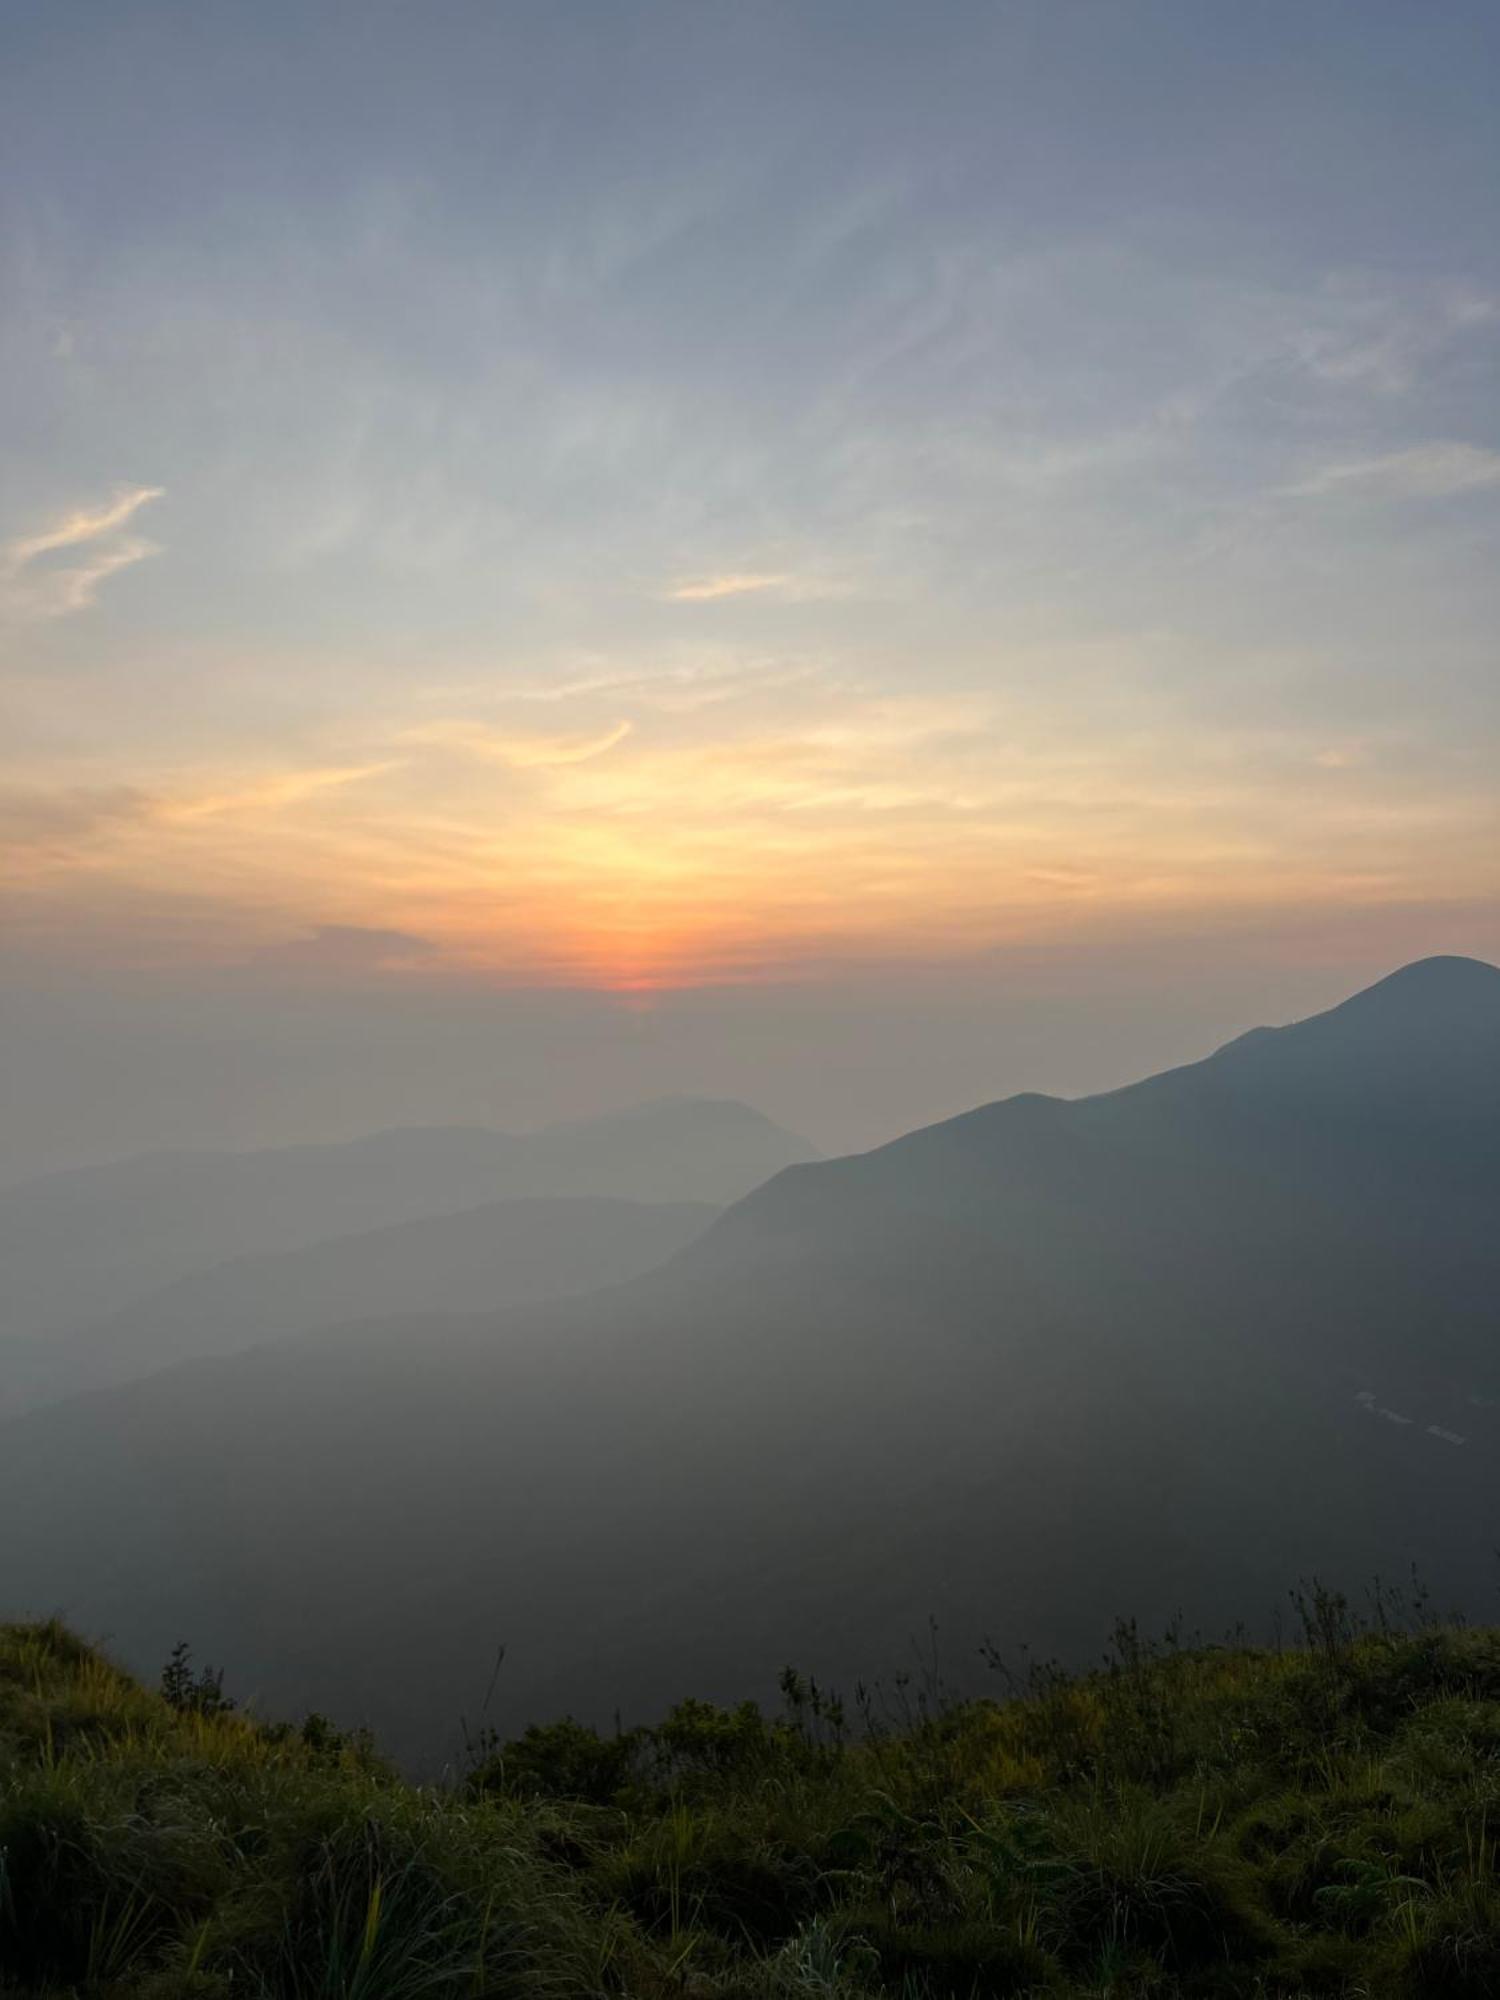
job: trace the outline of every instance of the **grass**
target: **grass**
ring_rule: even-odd
[[[406,1784],[363,1741],[312,1717],[302,1728],[265,1725],[230,1708],[216,1678],[170,1662],[163,1693],[147,1690],[57,1623],[0,1629],[0,1994],[54,2000],[415,2000],[415,1996],[630,1996],[632,2000],[977,2000],[977,1996],[1482,1996],[1500,1991],[1500,1632],[1434,1627],[1356,1629],[1337,1600],[1314,1594],[1295,1648],[1146,1646],[1124,1626],[1105,1670],[1078,1678],[1038,1669],[1002,1701],[859,1697],[855,1715],[788,1673],[781,1716],[686,1702],[655,1728],[602,1737],[566,1720],[482,1749],[463,1783],[442,1789]]]

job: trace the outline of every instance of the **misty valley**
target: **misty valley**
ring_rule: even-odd
[[[521,1138],[474,1128],[395,1132],[336,1147],[143,1158],[26,1183],[0,1193],[6,1614],[62,1617],[147,1672],[184,1636],[271,1716],[321,1711],[432,1776],[460,1757],[465,1728],[513,1733],[542,1718],[646,1722],[686,1693],[723,1702],[768,1695],[788,1659],[839,1690],[901,1670],[934,1621],[954,1686],[979,1690],[983,1642],[1087,1665],[1116,1617],[1270,1640],[1299,1579],[1347,1592],[1417,1573],[1441,1607],[1483,1622],[1500,1586],[1492,1535],[1500,1412],[1495,1313],[1500,1290],[1500,973],[1473,960],[1419,962],[1319,1018],[1246,1036],[1207,1060],[1092,1099],[1010,1098],[858,1156],[830,1160],[740,1104],[682,1100]]]

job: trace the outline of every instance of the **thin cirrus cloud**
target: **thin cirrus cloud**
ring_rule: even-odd
[[[322,794],[339,790],[383,775],[397,767],[392,760],[353,766],[337,766],[294,771],[261,779],[243,787],[162,803],[155,816],[167,823],[187,823],[221,817],[273,812],[299,805]]]
[[[117,846],[122,835],[187,826],[206,821],[279,813],[397,768],[393,761],[374,764],[301,770],[264,777],[233,789],[174,794],[127,784],[23,785],[0,788],[0,849],[11,868],[65,866]]]
[[[1397,452],[1323,466],[1283,491],[1290,497],[1340,496],[1395,501],[1417,501],[1450,498],[1500,487],[1500,452],[1454,440],[1417,445]]]
[[[577,735],[533,735],[497,729],[481,722],[456,719],[422,725],[403,732],[403,742],[454,752],[517,770],[565,767],[589,762],[613,750],[632,733],[632,722],[622,719],[603,731]]]
[[[0,552],[0,613],[24,620],[47,620],[83,610],[93,604],[101,584],[114,573],[161,552],[159,544],[129,530],[140,509],[165,496],[162,487],[139,486],[123,489],[102,505],[78,508],[51,527],[14,538]]]
[[[667,589],[664,594],[666,601],[680,603],[710,602],[747,595],[772,592],[780,594],[789,592],[794,580],[785,573],[729,572],[681,580]]]
[[[809,659],[729,655],[705,658],[699,653],[666,665],[655,663],[616,667],[600,664],[594,670],[547,682],[518,683],[507,690],[508,699],[519,703],[557,705],[597,696],[625,699],[654,712],[678,715],[775,694],[795,686],[829,682],[827,670]],[[441,691],[445,699],[472,698],[485,692],[481,686],[462,685]],[[627,731],[617,724],[620,736]]]

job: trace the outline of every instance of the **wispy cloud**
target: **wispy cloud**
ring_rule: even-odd
[[[51,551],[96,541],[125,525],[142,506],[163,496],[164,488],[135,488],[123,492],[101,509],[76,511],[54,527],[29,537],[23,537],[11,544],[11,553],[23,564]]]
[[[164,496],[160,486],[121,489],[111,500],[99,506],[77,509],[52,526],[11,540],[0,552],[0,613],[27,620],[44,620],[83,610],[93,603],[100,585],[112,574],[161,551],[158,544],[127,530],[141,508]]]
[[[816,683],[833,690],[836,678],[813,660],[775,656],[747,658],[737,653],[705,658],[700,647],[689,657],[671,663],[617,667],[600,662],[587,662],[575,672],[557,679],[508,685],[505,700],[530,705],[561,706],[602,696],[656,712],[684,714],[706,707],[756,699],[790,687]],[[418,698],[449,706],[486,702],[494,697],[493,682],[468,681],[417,691]]]
[[[738,596],[769,591],[785,591],[792,583],[792,579],[784,573],[732,572],[679,581],[663,594],[667,601],[680,603],[713,601]]]
[[[747,596],[761,597],[792,605],[844,599],[856,594],[856,586],[848,575],[815,570],[745,570],[708,572],[680,577],[656,594],[660,602],[684,604],[706,604]]]
[[[1336,389],[1366,390],[1389,398],[1410,392],[1453,343],[1486,333],[1500,323],[1500,300],[1470,285],[1413,286],[1393,293],[1388,286],[1344,274],[1324,282],[1312,301],[1310,318],[1292,333],[1288,345],[1293,359],[1317,381]]]
[[[1320,468],[1282,491],[1289,497],[1315,497],[1345,495],[1399,501],[1449,498],[1500,486],[1500,452],[1452,440],[1425,444],[1380,456],[1334,463]]]
[[[235,789],[161,803],[156,816],[167,822],[192,822],[233,814],[280,810],[331,790],[337,790],[382,775],[396,767],[389,760],[365,765],[316,768],[273,775]]]
[[[632,733],[632,722],[623,719],[602,732],[574,736],[529,735],[496,728],[481,722],[456,719],[425,724],[403,733],[402,741],[451,750],[514,769],[550,768],[583,764],[606,754]]]

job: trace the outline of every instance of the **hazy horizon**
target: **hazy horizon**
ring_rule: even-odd
[[[144,978],[99,992],[79,983],[9,993],[4,1024],[8,1051],[0,1141],[0,1187],[66,1167],[101,1164],[169,1146],[247,1148],[346,1140],[395,1126],[465,1124],[525,1131],[675,1096],[740,1099],[830,1155],[858,1151],[988,1101],[1026,1091],[1085,1097],[1203,1057],[1253,1027],[1282,1025],[1325,1009],[1396,969],[1396,963],[1275,969],[1229,966],[1208,977],[1186,952],[1174,983],[1171,959],[1135,968],[1129,989],[1094,994],[1083,975],[1071,989],[1046,963],[996,973],[988,986],[964,991],[929,982],[921,1014],[895,982],[861,991],[825,984],[782,991],[775,1035],[756,1022],[758,995],[667,993],[632,998],[580,993],[365,993],[315,986],[243,994],[213,979],[184,990]]]

